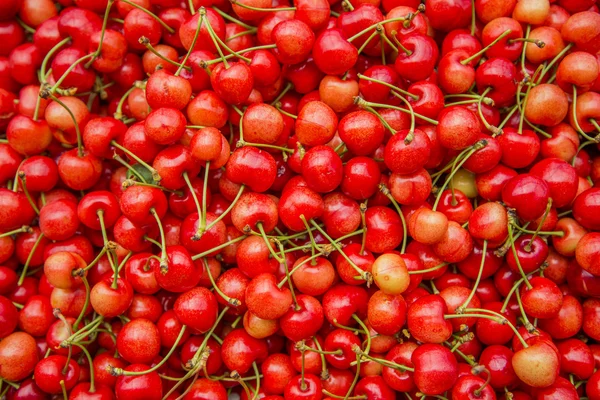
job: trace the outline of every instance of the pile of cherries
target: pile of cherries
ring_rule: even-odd
[[[600,399],[600,121],[600,14],[596,0],[293,0],[129,0],[0,0],[0,398],[10,400],[77,399],[107,400],[342,399],[549,400]]]

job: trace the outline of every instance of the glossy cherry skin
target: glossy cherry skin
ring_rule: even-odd
[[[324,296],[322,302],[325,317],[331,324],[335,321],[340,324],[349,326],[356,325],[352,315],[355,314],[360,318],[366,317],[367,313],[367,302],[368,298],[366,290],[362,287],[353,286],[342,284],[338,284],[329,290]]]
[[[132,376],[121,376],[116,379],[115,392],[117,398],[124,398],[142,400],[142,399],[157,400],[162,398],[162,381],[157,372],[153,371],[142,375]],[[147,371],[151,367],[143,364],[131,364],[124,369],[127,371],[136,371],[134,372]]]
[[[439,394],[451,388],[454,384],[458,376],[458,367],[456,359],[448,349],[441,345],[437,344],[424,344],[416,349],[413,353],[411,359],[414,366],[414,379],[417,387],[423,394]]]
[[[573,204],[573,216],[584,228],[596,230],[600,228],[600,217],[598,217],[597,210],[600,205],[600,189],[595,188],[591,188],[578,195]]]
[[[409,306],[407,319],[409,332],[418,340],[425,343],[441,343],[449,338],[452,332],[452,326],[450,321],[444,319],[444,315],[449,313],[445,301],[438,295],[429,295],[419,299]]]
[[[69,390],[75,386],[79,377],[79,365],[73,360],[67,360],[66,356],[58,355],[52,355],[40,361],[36,366],[34,373],[35,379],[38,385],[44,392],[52,394],[61,393],[62,389],[59,381],[64,381],[65,387]],[[63,373],[63,369],[67,363],[68,361],[68,368],[66,369],[66,373]]]
[[[358,52],[355,46],[348,42],[345,38],[341,30],[335,29],[330,29],[325,31],[316,38],[312,52],[313,57],[318,68],[325,73],[329,75],[339,75],[344,73],[354,66],[358,56]]]
[[[252,368],[252,363],[256,361],[260,362],[267,357],[268,353],[266,342],[252,337],[243,329],[235,329],[226,336],[222,345],[222,353],[223,361],[229,370],[235,370],[243,374]]]

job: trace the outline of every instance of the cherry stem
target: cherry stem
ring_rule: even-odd
[[[389,189],[384,183],[379,185],[379,189],[391,202],[395,208],[397,212],[400,217],[403,229],[403,238],[401,250],[400,249],[401,255],[405,253],[407,242],[407,235],[408,237],[406,222],[404,215],[399,205],[392,195]]]
[[[533,325],[531,324],[523,307],[523,305],[521,299],[520,291],[516,289],[515,293],[517,301],[518,306],[523,320],[523,324],[528,331],[534,329]]]
[[[414,139],[415,121],[415,113],[412,106],[408,100],[407,100],[398,93],[392,90],[392,94],[396,97],[400,99],[406,106],[409,111],[411,122],[409,132],[404,140],[404,145],[409,145],[412,141]]]
[[[85,267],[79,270],[79,269],[74,271],[75,274],[82,274],[88,271],[99,262],[100,259],[104,256],[107,251],[108,246],[105,244],[100,251],[93,261],[91,262]]]
[[[81,276],[80,278],[83,283],[84,286],[86,291],[86,295],[84,303],[84,307],[82,309],[73,325],[76,328],[81,322],[86,312],[89,305],[90,299],[90,288],[89,283],[86,277],[85,276]]]
[[[214,252],[224,248],[230,245],[234,244],[243,240],[248,237],[245,235],[243,235],[238,237],[206,251],[198,254],[191,257],[194,261],[201,258],[205,257]]]
[[[532,243],[539,234],[544,223],[548,216],[550,211],[551,211],[553,201],[551,197],[549,197],[547,203],[545,211],[543,216],[539,223],[537,228],[529,242],[525,247],[526,251],[530,252],[532,247],[531,245]],[[564,236],[564,232],[560,232],[563,233]]]
[[[482,248],[482,255],[479,269],[477,277],[473,287],[468,297],[462,305],[456,309],[457,314],[461,314],[465,308],[466,309],[473,298],[476,292],[482,277],[483,271],[485,265],[485,261],[487,253],[487,247],[488,243],[487,240],[484,240]]]
[[[301,267],[307,263],[323,255],[321,254],[323,253],[319,253],[306,259],[301,262],[297,265],[290,271],[286,275],[277,285],[280,290],[286,282],[291,279],[291,277],[295,271],[296,271]]]
[[[46,55],[43,60],[40,68],[38,77],[42,85],[40,88],[41,89],[43,85],[46,81],[46,77],[47,73],[46,71],[47,65],[49,61],[56,52],[63,46],[68,43],[72,38],[68,37],[59,42],[50,49]],[[36,119],[34,115],[34,120]]]
[[[537,80],[538,84],[539,83],[550,69],[575,45],[571,42],[554,57],[543,70]],[[527,44],[524,44],[524,48],[525,46]]]
[[[124,116],[122,113],[122,108],[124,104],[125,101],[132,92],[134,89],[139,88],[137,82],[135,84],[124,93],[120,99],[115,112],[113,115],[114,118],[120,120],[124,120]]]
[[[501,34],[488,45],[482,49],[478,52],[465,59],[460,62],[462,65],[466,65],[473,61],[475,59],[481,56],[488,50],[496,44],[501,40],[512,32],[509,28]]]
[[[187,326],[183,325],[173,345],[170,349],[168,353],[162,358],[162,360],[147,370],[143,371],[125,371],[120,368],[116,368],[112,367],[110,369],[111,375],[116,376],[139,376],[147,374],[153,372],[157,370],[165,364],[176,349],[184,334],[186,330]]]
[[[366,244],[367,231],[366,218],[365,214],[367,209],[368,198],[362,203],[361,203],[359,207],[361,218],[361,223],[363,231],[361,244],[360,255],[364,255]]]
[[[283,153],[294,153],[294,150],[289,148],[273,145],[269,144],[257,143],[252,143],[238,140],[237,144],[236,142],[236,147],[239,148],[247,146],[255,147],[260,148],[267,148],[281,151]]]
[[[518,105],[514,105],[506,115],[502,121],[498,126],[499,129],[502,129],[514,114],[519,108],[519,106]]]
[[[72,344],[78,347],[79,347],[84,354],[87,359],[89,365],[90,373],[90,383],[89,392],[91,393],[95,393],[96,389],[95,388],[95,375],[94,371],[93,360],[88,350],[82,345],[78,343],[74,343]]]
[[[332,393],[323,388],[322,393],[326,396],[330,398],[338,399],[357,400],[367,399],[369,398],[365,395],[361,395],[349,397],[339,396]]]
[[[564,231],[534,231],[523,228],[517,225],[512,225],[516,228],[521,232],[528,234],[534,234],[537,232],[538,235],[564,237]]]
[[[471,0],[471,17],[470,32],[471,36],[475,36],[476,30],[476,15],[475,0]]]
[[[378,31],[374,31],[368,38],[360,47],[358,50],[358,54],[361,54],[368,45],[379,33]]]
[[[531,290],[532,286],[522,268],[520,262],[514,243],[512,224],[509,223],[507,229],[508,227],[508,232],[510,244],[511,249],[516,263],[520,273],[527,287]]]
[[[357,353],[356,358],[356,371],[354,379],[344,398],[344,400],[348,400],[356,385],[360,376],[361,357]]]
[[[39,215],[40,211],[35,203],[32,198],[27,188],[26,181],[26,177],[24,172],[19,170],[18,175],[18,179],[20,180],[23,191],[29,203],[33,209],[36,214]]]
[[[33,245],[30,252],[29,253],[18,281],[18,286],[21,286],[27,274],[27,271],[32,258],[44,235],[45,234],[41,233],[40,234]]]
[[[59,384],[61,388],[61,392],[63,396],[63,400],[67,400],[68,398],[67,390],[66,387],[65,382],[62,378],[59,382]],[[66,375],[66,371],[64,371],[62,375]]]
[[[394,22],[403,21],[407,18],[405,17],[399,17],[397,18],[396,18],[385,20],[375,23],[359,32],[351,37],[346,41],[350,42],[350,43],[366,33],[373,29],[376,29],[378,25],[384,25],[388,23]]]
[[[397,47],[398,48],[402,50],[407,56],[409,56],[413,54],[413,51],[410,50],[405,47],[400,41],[397,37],[397,31],[395,30],[394,29],[391,33],[392,38],[394,41]]]
[[[99,43],[97,49],[93,54],[93,57],[86,63],[85,68],[88,69],[92,64],[95,59],[100,56],[103,44],[107,24],[109,17],[110,11],[115,0],[108,0],[104,15],[103,22],[101,30]]]
[[[164,230],[159,216],[154,208],[150,208],[150,213],[155,219],[159,229],[161,241],[161,248],[160,267],[160,271],[163,275],[167,273],[168,269],[168,259],[166,249],[166,243]]]
[[[422,270],[409,271],[408,273],[409,275],[418,274],[424,274],[436,271],[450,264],[446,263],[448,262],[443,262],[431,268],[430,268]]]
[[[243,51],[245,54],[249,52],[257,50],[270,49],[276,48],[276,44],[271,44],[267,45],[264,45],[243,49]],[[207,69],[208,67],[209,66],[223,61],[219,58],[211,60],[203,60],[199,61],[198,65],[202,68]],[[224,56],[225,59],[229,60],[229,59],[237,57],[236,54],[229,54]]]
[[[483,390],[490,384],[491,380],[491,374],[489,370],[485,368],[484,367],[484,371],[487,372],[487,377],[485,382],[477,389],[472,393],[477,397],[480,397],[482,393]]]
[[[362,107],[373,107],[384,108],[396,110],[407,114],[411,114],[411,111],[403,108],[391,105],[378,103],[369,102],[359,97],[355,97],[355,104],[356,104]],[[430,124],[434,125],[438,125],[438,121],[427,117],[413,111],[414,116]]]
[[[153,53],[155,55],[162,60],[168,63],[177,67],[179,72],[181,70],[181,68],[185,68],[186,70],[191,71],[191,67],[187,66],[184,66],[184,64],[177,62],[166,57],[157,51],[152,45],[149,40],[149,39],[144,36],[143,36],[138,39],[138,42],[146,47],[146,49]]]
[[[163,398],[164,399],[168,398],[177,388],[193,375],[198,376],[197,371],[201,368],[203,363],[206,363],[210,354],[205,349],[209,339],[216,328],[224,316],[230,308],[227,306],[222,309],[215,322],[211,328],[205,336],[203,341],[192,358],[188,362],[190,370],[167,392]]]
[[[284,265],[284,269],[290,291],[295,307],[294,308],[296,312],[302,310],[298,303],[292,281],[286,256],[285,255],[284,248],[282,244],[279,240],[276,240],[281,256]]]
[[[220,15],[225,19],[247,29],[251,30],[252,29],[256,29],[256,27],[252,26],[241,21],[224,12],[218,8],[214,6],[212,7],[213,11],[214,11]]]
[[[150,172],[155,183],[159,183],[162,179],[156,170],[145,162],[131,151],[118,143],[113,139],[110,144],[122,151],[135,161],[141,165],[145,168]]]
[[[374,362],[381,364],[382,366],[397,370],[404,371],[414,372],[414,368],[406,366],[396,363],[383,359],[375,357],[373,357],[369,355],[359,351],[357,354],[358,354],[362,357]],[[355,349],[358,347],[356,345]]]
[[[252,399],[253,400],[254,400],[258,399],[260,394],[259,389],[260,389],[261,375],[258,369],[256,362],[253,362],[252,365],[256,380],[256,386],[254,389],[254,395]]]
[[[384,56],[385,52],[385,47],[383,42],[387,43],[393,50],[394,52],[399,53],[398,47],[388,38],[383,27],[384,26],[378,25],[375,30],[380,36],[381,40],[382,52],[382,56]]]
[[[241,185],[239,190],[234,199],[225,211],[221,214],[205,228],[205,231],[208,231],[226,216],[229,214],[236,204],[239,199],[243,193],[245,189],[245,185]]]
[[[599,141],[599,137],[593,138],[585,133],[581,127],[577,116],[577,86],[573,84],[572,106],[572,112],[575,128],[579,134],[581,134],[587,140],[595,142],[593,143],[598,143]]]
[[[362,320],[355,314],[353,314],[352,317],[357,324],[361,327],[363,331],[366,336],[366,344],[364,352],[361,353],[364,355],[368,355],[369,352],[371,347],[371,336],[369,332],[369,330]]]
[[[77,142],[78,156],[82,158],[84,154],[83,151],[83,147],[82,138],[79,125],[72,111],[62,101],[52,94],[50,94],[50,98],[66,110],[70,116],[73,122],[76,133]]]
[[[252,35],[256,34],[257,30],[256,28],[252,28],[235,34],[227,38],[226,38],[225,42],[229,42],[237,38],[242,37],[248,35]]]
[[[483,148],[487,145],[487,141],[485,140],[480,140],[470,147],[470,150],[466,154],[462,160],[457,164],[459,165],[454,165],[452,170],[446,179],[444,183],[440,189],[435,202],[432,208],[433,211],[436,211],[438,205],[442,194],[444,190],[453,177],[456,173],[468,159],[472,155],[479,150]]]
[[[321,377],[322,380],[326,380],[330,378],[329,372],[327,368],[327,365],[326,360],[324,354],[320,353],[321,362],[322,366]],[[313,342],[318,350],[323,351],[322,347],[319,342],[318,338],[315,336],[312,337]]]
[[[292,114],[282,109],[281,110],[281,105],[280,103],[276,103],[275,107],[278,111],[284,115],[289,117],[293,119],[297,119],[298,118],[297,115]]]
[[[493,136],[501,135],[503,130],[489,124],[487,120],[483,114],[482,107],[482,103],[484,99],[489,99],[492,103],[491,105],[493,106],[493,101],[485,96],[494,88],[488,86],[481,95],[477,103],[477,108],[480,119],[483,123],[487,130],[491,132]]]
[[[507,44],[512,44],[518,42],[531,43],[535,44],[538,48],[542,48],[545,47],[545,42],[542,41],[537,39],[523,38],[514,38],[516,39],[511,39],[507,40]]]
[[[271,255],[277,262],[282,263],[284,262],[285,258],[285,256],[282,260],[279,255],[275,252],[275,250],[272,246],[271,240],[268,238],[264,230],[263,224],[259,221],[256,225],[260,233],[260,234],[269,250],[269,251]]]
[[[199,11],[200,15],[200,19],[206,23],[207,30],[212,41],[219,55],[221,60],[227,70],[229,68],[229,64],[222,51],[217,40],[216,35],[213,29],[209,20],[206,16],[206,11],[204,7],[201,7]]]
[[[290,11],[295,11],[297,7],[293,7],[271,8],[263,8],[255,7],[242,3],[237,0],[230,0],[233,5],[236,5],[242,8],[245,8],[253,11],[268,12]]]
[[[280,102],[284,95],[294,88],[294,85],[290,82],[288,82],[284,88],[270,104],[273,106],[274,106]]]
[[[300,349],[301,357],[301,378],[300,389],[301,391],[305,391],[307,390],[307,386],[305,380],[305,349]]]
[[[339,349],[335,351],[325,351],[320,349],[316,349],[306,345],[303,341],[298,341],[295,346],[298,351],[310,351],[323,355],[334,355],[339,356],[343,355],[343,350]]]
[[[206,231],[206,227],[207,205],[207,200],[208,184],[210,168],[210,161],[206,161],[204,175],[202,195],[202,209],[201,220],[199,225],[197,234],[200,236]]]
[[[229,296],[222,292],[222,291],[215,282],[211,271],[206,258],[201,258],[212,286],[215,290],[229,305],[233,307],[237,307],[241,305],[241,301],[235,298]]]
[[[191,44],[184,58],[180,64],[174,62],[174,64],[178,65],[178,68],[174,75],[174,76],[178,76],[184,68],[189,71],[193,71],[191,67],[185,65],[194,49],[201,29],[204,18],[202,16],[205,14],[201,14],[201,15],[198,19],[197,27]]]
[[[187,171],[184,171],[182,175],[185,182],[191,195],[196,207],[199,219],[202,213],[202,209],[200,205],[200,203],[195,192],[195,190],[189,178]]]
[[[299,217],[305,226],[310,239],[311,251],[312,256],[314,257],[315,255],[316,247],[316,243],[314,239],[314,237],[306,219],[304,215],[303,214],[299,216]],[[312,266],[316,265],[316,260],[317,259],[313,258]],[[364,217],[363,215],[363,219],[364,221]],[[361,249],[361,253],[362,255],[362,251]]]
[[[315,221],[311,219],[310,221],[313,226],[317,228],[317,229],[333,246],[344,258],[350,265],[359,275],[358,279],[364,279],[367,283],[368,287],[372,281],[372,275],[367,271],[365,271],[359,268],[346,254],[336,241],[331,238]]]
[[[21,233],[29,233],[29,234],[33,233],[33,232],[32,228],[26,225],[24,225],[20,228],[16,229],[15,230],[3,233],[0,234],[0,238],[1,238],[14,235]]]
[[[104,210],[98,209],[96,213],[97,214],[103,239],[104,247],[108,250],[107,258],[112,269],[114,273],[114,278],[111,286],[113,290],[116,290],[118,286],[118,269],[116,265],[115,258],[114,260],[115,255],[114,251],[116,247],[109,241],[105,225],[104,216]]]
[[[523,125],[525,117],[525,110],[528,100],[529,94],[532,88],[532,84],[529,84],[526,92],[522,102],[520,100],[520,96],[517,96],[517,104],[519,107],[520,112],[520,116],[518,128],[518,134],[522,134],[523,129]],[[539,67],[537,71],[536,69],[535,75],[539,71]]]
[[[525,348],[530,347],[525,341],[514,325],[503,315],[491,310],[486,309],[474,308],[464,310],[468,313],[473,313],[471,312],[480,313],[487,313],[491,314],[495,316],[501,320],[500,324],[507,324],[513,331],[521,343]]]
[[[161,26],[171,34],[175,34],[175,30],[167,24],[161,19],[156,15],[147,9],[129,0],[118,0],[123,3],[127,4],[144,12],[161,24]]]
[[[369,106],[363,106],[363,109],[375,115],[387,130],[394,136],[397,132],[381,115],[378,111],[373,108]],[[356,104],[356,100],[355,98],[355,102]]]
[[[457,354],[466,362],[472,367],[477,365],[475,361],[469,356],[465,354],[457,348],[458,349],[455,349],[453,353],[456,354]],[[449,347],[452,347],[452,343],[445,341],[444,344]]]

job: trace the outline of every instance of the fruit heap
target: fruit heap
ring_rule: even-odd
[[[237,396],[245,400],[416,399],[600,399],[600,287],[600,42],[600,13],[595,0],[294,0],[39,0],[1,0],[0,5],[0,398],[11,400],[76,399],[225,399]]]

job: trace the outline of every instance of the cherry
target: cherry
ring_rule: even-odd
[[[331,148],[327,146],[316,146],[307,151],[302,161],[302,175],[305,179],[309,188],[319,193],[327,193],[333,191],[341,184],[343,176],[343,168],[342,161],[337,153]]]
[[[121,278],[114,277],[112,272],[104,275],[101,281],[94,285],[90,293],[90,304],[97,313],[106,317],[111,317],[119,315],[129,308],[131,304],[133,296],[133,290],[130,283]]]
[[[174,75],[168,71],[163,69],[152,73],[147,82],[146,87],[146,96],[149,106],[155,109],[162,107],[174,108],[180,110],[184,108],[190,100],[192,90],[189,81],[182,77]]]
[[[304,295],[298,295],[296,301],[299,306],[292,305],[288,311],[281,318],[280,322],[282,330],[287,337],[294,341],[298,341],[310,338],[316,334],[322,326],[324,320],[322,307],[320,302],[312,296]]]
[[[245,146],[234,151],[230,158],[226,168],[226,178],[235,183],[247,185],[254,191],[259,192],[264,192],[273,184],[276,174],[276,165],[275,161],[271,155],[255,147]]]
[[[2,329],[0,332],[0,337],[4,338],[9,336],[14,331],[17,326],[18,320],[18,315],[16,307],[12,303],[9,299],[3,296],[0,296],[0,318],[2,322]]]
[[[178,297],[175,303],[174,308],[176,314],[181,323],[201,332],[206,332],[213,326],[216,320],[218,307],[215,296],[207,289],[202,287],[196,287],[185,292]]]
[[[520,350],[516,351],[512,359],[512,365],[516,374],[520,380],[529,385],[535,387],[546,387],[553,384],[557,377],[560,365],[558,357],[556,352],[551,345],[543,341],[539,341],[534,344]]]
[[[414,380],[419,391],[427,395],[435,395],[440,394],[453,387],[458,376],[458,367],[456,359],[450,351],[442,345],[436,344],[424,344],[415,349],[411,356],[411,360],[414,365]]]
[[[475,143],[480,133],[479,124],[475,115],[470,111],[463,107],[450,107],[443,110],[439,116],[439,123],[436,129],[439,140],[444,147],[455,150],[461,150]]]
[[[374,293],[369,300],[368,309],[368,318],[371,325],[374,330],[381,334],[388,335],[393,335],[400,331],[404,325],[406,320],[406,311],[407,307],[405,302],[401,295],[394,295],[386,294],[382,290]]]
[[[299,111],[294,127],[298,141],[304,145],[309,146],[324,145],[332,139],[338,126],[338,119],[333,110],[326,104],[320,101],[314,101],[305,104]]]
[[[444,319],[444,315],[449,311],[443,298],[438,295],[429,295],[420,298],[409,306],[407,319],[409,332],[418,340],[425,343],[441,343],[449,338],[452,332],[452,326],[450,322]]]
[[[585,228],[595,230],[600,224],[595,216],[595,210],[598,199],[600,201],[599,190],[595,188],[590,188],[577,196],[573,204],[573,215],[577,221]]]
[[[267,346],[265,341],[251,337],[244,329],[235,329],[226,336],[223,342],[221,350],[224,364],[231,370],[235,370],[242,374],[247,372],[255,361],[259,362],[265,359],[268,354]]]
[[[350,43],[346,39],[340,29],[329,29],[322,32],[315,40],[312,51],[312,55],[317,66],[324,73],[330,75],[338,75],[342,74],[351,68],[356,63],[358,55],[357,49]]]
[[[126,375],[122,375],[118,377],[115,386],[115,393],[118,398],[133,398],[142,399],[140,398],[156,400],[162,398],[162,381],[157,371],[152,371],[139,375],[137,374],[132,376]],[[132,364],[124,368],[124,371],[131,372],[144,372],[150,369],[150,366],[142,364]]]
[[[74,387],[79,377],[80,367],[74,360],[68,360],[67,357],[60,355],[52,355],[38,362],[35,368],[34,373],[34,377],[39,388],[43,391],[50,394],[56,394],[62,392],[62,384],[68,390]]]

